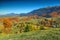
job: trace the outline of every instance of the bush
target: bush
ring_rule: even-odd
[[[43,25],[41,25],[40,28],[40,30],[44,30],[45,29]]]
[[[29,30],[29,28],[28,23],[25,28],[24,32],[28,32]]]

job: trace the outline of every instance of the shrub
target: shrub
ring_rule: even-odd
[[[25,28],[24,32],[28,32],[29,30],[29,28],[28,23]]]
[[[44,30],[45,29],[43,25],[40,25],[40,30]]]

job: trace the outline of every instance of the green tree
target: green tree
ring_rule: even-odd
[[[29,25],[27,24],[25,28],[24,32],[28,32],[29,30]]]

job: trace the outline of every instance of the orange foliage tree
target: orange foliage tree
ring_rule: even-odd
[[[45,13],[43,14],[42,15],[42,16],[46,16],[46,13]]]
[[[5,33],[9,33],[11,29],[12,24],[11,20],[8,19],[10,18],[3,18],[3,19],[4,31]]]
[[[56,12],[52,12],[50,15],[53,17],[57,17],[58,15],[58,13]]]
[[[14,21],[19,22],[19,18],[17,17],[12,17],[14,18],[10,18],[10,20],[16,20]]]

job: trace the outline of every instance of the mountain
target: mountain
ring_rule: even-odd
[[[20,13],[20,16],[27,16],[27,13]]]
[[[39,16],[43,16],[41,15],[45,14],[47,15],[43,17],[51,17],[49,14],[53,12],[57,12],[59,16],[60,12],[60,6],[52,6],[54,7],[50,7],[40,8],[27,13],[21,13],[19,14],[15,13],[11,13],[4,15],[0,15],[1,17],[4,16],[24,16],[35,15],[35,14]]]
[[[5,15],[9,16],[13,16],[18,15],[14,13],[10,13]]]
[[[46,17],[50,17],[50,15],[49,14],[53,12],[58,12],[56,13],[60,14],[60,6],[52,6],[54,7],[49,7],[37,9],[30,12],[26,14],[29,15],[33,14],[31,15],[38,14],[36,15],[41,16],[43,14],[47,14]]]
[[[13,16],[19,16],[21,14],[10,13],[9,14],[1,15],[0,16],[0,17],[4,17]]]

